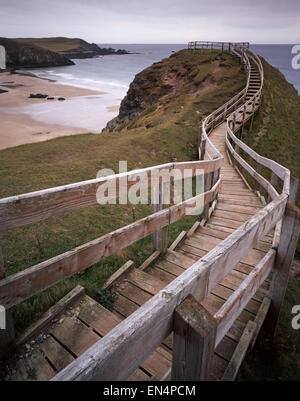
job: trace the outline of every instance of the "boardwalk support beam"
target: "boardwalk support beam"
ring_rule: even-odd
[[[192,296],[188,296],[175,310],[174,319],[174,333],[173,358],[171,380],[176,381],[208,380],[214,352],[214,348],[216,336],[217,323],[213,316],[210,315],[203,306],[198,303]]]

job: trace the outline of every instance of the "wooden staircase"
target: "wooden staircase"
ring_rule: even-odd
[[[153,188],[152,174],[177,169],[182,173],[188,170],[193,177],[202,176],[204,183],[204,192],[168,207],[164,203],[164,183],[171,184],[171,178],[160,182],[157,190],[159,200],[153,213],[139,220],[8,277],[0,263],[0,304],[9,309],[40,292],[87,268],[153,233],[155,253],[137,269],[130,260],[110,278],[106,285],[115,296],[113,310],[108,310],[86,295],[82,288],[72,290],[77,296],[60,317],[52,318],[50,312],[42,319],[43,328],[39,333],[35,323],[35,339],[23,336],[21,356],[17,362],[12,380],[169,380],[171,371],[173,380],[234,380],[248,348],[253,346],[266,316],[270,331],[274,333],[281,307],[300,228],[300,212],[294,205],[297,187],[288,169],[258,154],[241,141],[244,126],[248,120],[251,128],[254,114],[260,105],[264,75],[261,61],[249,48],[249,43],[197,42],[187,44],[191,51],[204,48],[226,50],[238,57],[246,70],[247,86],[203,120],[198,143],[199,161],[174,162],[67,185],[0,199],[0,229],[6,230],[35,223],[53,216],[97,203],[97,192],[101,185],[125,179],[127,185],[120,191],[123,195],[134,183],[141,172],[147,176],[146,186]],[[203,201],[204,208],[201,217],[187,233],[182,232],[167,250],[167,227],[187,215],[199,200]],[[55,305],[53,311],[61,313],[62,306]],[[254,183],[253,190],[246,178],[250,176]],[[265,169],[272,173],[266,178]],[[7,346],[12,338],[7,336]]]
[[[224,161],[221,171],[221,184],[216,207],[205,226],[198,224],[196,229],[191,229],[174,250],[169,250],[144,271],[138,268],[132,269],[111,285],[111,292],[116,294],[113,311],[108,310],[89,297],[85,295],[48,330],[40,343],[36,341],[32,348],[31,356],[20,360],[17,365],[16,373],[11,380],[48,380],[87,350],[92,345],[135,311],[172,281],[226,238],[259,210],[263,207],[261,200],[248,188],[226,153],[226,121],[211,131],[210,140],[224,157]],[[221,380],[239,342],[249,320],[255,321],[269,292],[269,280],[266,280],[239,316],[215,350],[212,370],[210,374],[210,380]],[[213,316],[221,307],[251,272],[272,246],[272,233],[268,233],[213,290],[201,303]],[[171,333],[164,341],[127,380],[163,380],[169,377],[172,361],[173,336]],[[250,98],[260,85],[259,75],[256,68],[252,64],[249,86],[246,99]],[[31,378],[28,372],[36,371],[36,378]],[[235,123],[239,123],[238,118]]]

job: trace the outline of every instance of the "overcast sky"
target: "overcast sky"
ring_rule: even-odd
[[[57,36],[80,37],[89,41],[100,43],[185,43],[191,40],[249,41],[253,43],[300,43],[300,0],[158,0],[0,0],[0,36],[13,37],[34,37]]]

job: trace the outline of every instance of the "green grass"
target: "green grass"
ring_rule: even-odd
[[[244,86],[245,82],[244,72],[233,57],[227,54],[221,56],[216,52],[198,51],[194,53],[186,50],[175,54],[170,58],[155,64],[145,72],[145,80],[155,73],[157,82],[162,82],[171,71],[175,71],[181,86],[168,91],[167,96],[163,87],[163,94],[153,85],[148,86],[144,94],[145,112],[131,122],[131,126],[119,132],[104,133],[100,135],[87,134],[59,138],[44,142],[10,148],[0,152],[0,196],[3,197],[94,178],[100,168],[113,168],[117,173],[119,160],[127,160],[129,170],[173,161],[197,160],[197,136],[202,117],[215,109],[228,100]],[[48,219],[39,223],[16,229],[1,234],[0,242],[3,250],[6,271],[8,275],[15,273],[43,261],[130,223],[151,213],[152,209],[148,206],[114,205],[101,206],[97,205]],[[153,252],[152,235],[127,248],[22,303],[14,308],[14,316],[17,332],[21,331],[78,284],[83,285],[89,295],[96,298],[102,285],[108,277],[129,259],[133,259],[137,267]],[[209,72],[216,83],[202,93],[193,83],[192,78],[179,78],[191,70],[205,77]],[[169,227],[169,244],[173,241],[182,230],[186,230],[195,222],[196,216],[188,216]],[[216,63],[221,63],[225,66],[215,72]],[[234,68],[226,68],[227,64],[232,64]]]
[[[253,130],[250,132],[246,130],[242,139],[258,153],[275,161],[290,169],[292,175],[300,181],[300,148],[299,144],[300,138],[300,98],[296,90],[293,85],[288,83],[281,72],[263,60],[265,79],[263,94],[262,106],[258,112],[253,125]],[[300,260],[300,241],[299,239],[296,253],[296,257]],[[296,205],[300,208],[300,190],[298,190],[296,201]],[[270,172],[266,175],[270,178]]]
[[[218,61],[218,54],[205,51],[194,52],[182,51],[165,60],[152,66],[136,79],[145,81],[143,89],[145,104],[141,114],[120,131],[95,135],[90,134],[64,137],[45,142],[11,148],[0,152],[0,196],[3,197],[83,180],[95,177],[98,170],[103,167],[117,170],[118,160],[128,160],[130,169],[145,167],[175,160],[180,161],[197,159],[197,135],[201,119],[229,99],[244,86],[245,77],[235,59],[226,54],[220,61],[224,66],[216,71],[214,62]],[[7,274],[12,274],[132,222],[150,213],[152,208],[145,206],[101,206],[97,205],[4,233],[0,240],[3,250]],[[255,119],[252,132],[244,131],[243,140],[250,144],[256,151],[290,168],[294,176],[300,178],[299,119],[300,99],[292,86],[288,84],[278,70],[264,62],[265,82],[262,106]],[[300,284],[291,278],[289,283],[279,324],[277,336],[274,341],[262,332],[253,351],[244,362],[240,376],[241,380],[300,380],[300,335],[291,326],[291,307],[299,302]],[[117,253],[74,276],[18,305],[13,311],[17,330],[21,331],[76,285],[80,284],[85,287],[89,295],[110,307],[113,300],[107,293],[100,290],[102,284],[119,267],[129,259],[133,259],[137,267],[153,251],[151,235],[130,247]],[[169,226],[169,244],[173,241],[180,232],[189,228],[196,218],[189,216]],[[166,75],[174,74],[179,88],[159,87]],[[202,81],[209,75],[214,85],[205,92],[198,91]],[[197,76],[198,87],[193,81]],[[264,128],[263,135],[257,135]],[[299,206],[299,194],[296,201]]]
[[[37,46],[45,49],[46,50],[54,51],[55,52],[70,51],[78,49],[79,47],[83,48],[88,47],[88,43],[81,39],[77,38],[55,37],[50,37],[46,38],[15,38],[19,43],[24,44]]]
[[[263,60],[265,78],[262,105],[255,118],[252,131],[245,131],[242,139],[260,154],[276,161],[290,169],[293,176],[300,180],[300,148],[299,144],[300,134],[300,98],[295,88],[287,82],[279,70],[273,67]],[[293,316],[291,312],[293,306],[299,304],[300,294],[300,283],[291,277],[287,289],[275,338],[273,340],[266,332],[261,332],[256,345],[243,364],[241,374],[241,380],[300,380],[300,340],[299,331],[293,329],[291,323]],[[299,240],[295,257],[300,258],[300,242]],[[298,190],[296,204],[300,207],[300,191]],[[270,173],[263,169],[265,175],[270,179]],[[283,187],[278,185],[278,191]]]
[[[255,381],[260,381],[264,380],[271,381],[300,381],[300,341],[299,330],[294,330],[291,325],[292,318],[296,315],[291,314],[292,307],[299,304],[300,283],[292,278],[290,278],[279,321],[275,339],[272,339],[265,330],[261,331],[254,348],[244,361],[239,376],[240,380]]]

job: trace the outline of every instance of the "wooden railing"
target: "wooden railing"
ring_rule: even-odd
[[[234,159],[249,172],[253,174],[253,178],[265,187],[273,200],[206,255],[204,259],[200,259],[79,357],[56,376],[53,380],[123,380],[131,375],[174,329],[174,345],[172,375],[173,379],[195,379],[206,378],[212,353],[237,317],[272,269],[277,266],[279,273],[273,272],[272,286],[273,308],[271,313],[276,323],[284,292],[278,290],[286,278],[286,269],[282,267],[282,260],[288,263],[292,254],[292,247],[287,253],[284,247],[285,241],[295,242],[297,227],[294,208],[287,206],[288,200],[293,200],[291,194],[289,170],[272,161],[258,155],[237,138],[237,113],[243,111],[243,126],[259,107],[262,87],[249,101],[245,102],[249,84],[250,59],[256,64],[263,82],[263,71],[259,58],[247,50],[249,44],[217,43],[209,42],[208,48],[227,49],[240,58],[246,68],[247,80],[245,88],[233,98],[204,119],[199,137],[199,161],[167,164],[116,175],[7,198],[0,200],[0,222],[2,229],[9,229],[36,222],[63,213],[96,203],[96,192],[100,185],[111,180],[126,179],[125,190],[136,183],[135,178],[142,172],[148,175],[147,186],[151,186],[151,172],[175,169],[192,169],[192,176],[198,174],[196,169],[204,169],[204,193],[175,205],[165,208],[163,200],[162,184],[159,188],[160,203],[153,214],[65,253],[13,275],[7,277],[0,281],[0,303],[8,308],[84,269],[123,248],[152,233],[157,235],[156,245],[162,253],[165,249],[167,231],[161,230],[189,213],[188,209],[202,196],[204,207],[204,217],[208,217],[207,210],[216,199],[221,179],[220,173],[223,157],[209,139],[209,133],[219,124],[227,119],[227,147]],[[184,308],[178,312],[179,305],[185,306],[186,298],[194,297],[192,304],[197,304],[197,311],[202,310],[197,303],[204,299],[257,243],[265,235],[283,219],[281,236],[278,249],[271,249],[237,290],[227,301],[214,317],[207,317],[207,312],[203,311],[202,318],[211,322],[210,333],[212,341],[201,339],[203,363],[199,364],[191,352],[184,361],[193,375],[185,375],[178,367],[178,361],[182,356],[181,352],[182,342],[177,342]],[[284,190],[279,195],[275,188],[238,155],[238,150],[232,147],[233,142],[261,164],[272,169],[278,178],[284,181]],[[190,42],[189,48],[198,48],[200,42]],[[175,310],[179,313],[178,325],[173,319]],[[293,227],[292,232],[287,227]]]
[[[198,202],[204,205],[211,203],[216,197],[221,180],[215,180],[206,192],[166,208],[159,207],[156,212],[142,219],[57,256],[5,278],[0,281],[0,304],[8,309],[37,293],[85,269],[120,250],[151,234],[156,232],[180,219],[189,213],[189,209]],[[98,189],[101,185],[113,182],[117,188],[123,188],[117,194],[117,200],[139,181],[141,174],[148,176],[144,186],[152,187],[151,175],[155,173],[161,176],[162,184],[170,183],[169,179],[171,171],[187,172],[192,178],[199,174],[206,176],[213,174],[221,168],[222,158],[212,160],[170,163],[73,184],[6,198],[0,200],[0,224],[2,230],[19,227],[89,205],[97,204],[96,194]],[[162,191],[161,185],[158,191]]]
[[[218,49],[224,51],[226,50],[231,51],[234,49],[245,49],[249,48],[249,42],[239,42],[241,43],[234,42],[236,43],[228,42],[220,42],[200,41],[192,41],[188,43],[188,49],[196,50],[197,49]]]

